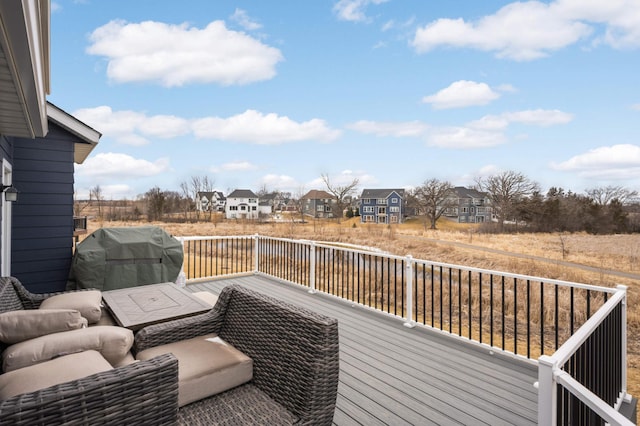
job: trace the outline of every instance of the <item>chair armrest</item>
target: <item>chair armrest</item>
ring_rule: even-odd
[[[178,399],[178,362],[172,354],[166,354],[147,361],[139,362],[34,392],[16,396],[0,402],[0,417],[3,423],[21,425],[84,424],[98,425],[125,424],[142,424],[173,425],[177,423]]]
[[[157,324],[145,327],[136,333],[133,347],[133,351],[136,353],[152,347],[175,342],[213,333],[219,333],[229,301],[230,293],[223,290],[215,306],[208,312],[198,315]]]
[[[78,291],[84,291],[92,289],[83,289],[50,293],[33,293],[26,289],[18,279],[14,277],[5,277],[10,281],[23,305],[24,309],[38,309],[40,305],[44,300],[48,298],[56,295]]]
[[[226,308],[225,317],[219,336],[253,359],[254,365],[253,383],[259,388],[300,418],[300,424],[320,424],[331,425],[335,408],[339,375],[339,349],[337,320],[318,314],[239,286],[227,286],[224,291],[229,289],[233,292]]]

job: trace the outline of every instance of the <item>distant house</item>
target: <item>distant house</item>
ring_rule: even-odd
[[[258,207],[259,205],[259,200],[257,195],[250,190],[242,189],[236,189],[226,197],[225,216],[228,219],[258,219],[259,215]]]
[[[311,190],[301,198],[302,214],[316,218],[331,218],[335,215],[333,213],[336,206],[336,201],[334,197],[326,191],[318,190]]]
[[[374,223],[391,224],[402,223],[406,213],[405,193],[404,189],[364,189],[361,195],[360,200],[359,211],[362,223]]]
[[[225,209],[225,205],[226,199],[221,191],[214,191],[208,192],[204,191],[202,192],[198,192],[196,198],[196,209],[201,212],[206,212],[210,211],[215,212],[223,212]]]
[[[490,200],[487,194],[476,190],[463,187],[454,187],[447,202],[452,206],[445,209],[444,216],[457,219],[458,223],[480,223],[492,220],[492,209]]]

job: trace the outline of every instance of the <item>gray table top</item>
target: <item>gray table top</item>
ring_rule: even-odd
[[[135,330],[140,329],[148,325],[193,315],[210,310],[211,306],[186,290],[172,283],[163,283],[106,291],[101,292],[103,300],[120,326]]]

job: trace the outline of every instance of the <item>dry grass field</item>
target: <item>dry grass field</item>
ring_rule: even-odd
[[[222,221],[218,218],[209,222],[187,223],[109,222],[94,219],[89,220],[89,232],[100,227],[137,226],[150,224],[161,227],[174,236],[246,235],[258,233],[262,235],[349,243],[378,248],[387,252],[399,255],[411,254],[414,258],[570,281],[603,286],[625,285],[629,287],[628,304],[628,391],[635,396],[640,395],[640,284],[636,276],[624,277],[611,274],[611,270],[640,276],[640,235],[612,235],[564,234],[555,233],[545,234],[491,234],[481,233],[476,226],[453,223],[443,220],[438,223],[438,230],[426,230],[421,222],[416,221],[394,226],[360,224],[357,217],[340,222],[313,220],[303,224],[292,221],[276,223],[256,223],[244,221]],[[596,269],[584,270],[580,265],[589,266]]]

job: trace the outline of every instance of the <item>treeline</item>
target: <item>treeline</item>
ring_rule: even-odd
[[[619,199],[614,198],[603,203],[588,194],[579,194],[559,188],[552,188],[544,195],[537,191],[529,197],[519,200],[514,206],[514,216],[512,220],[506,220],[502,227],[501,231],[553,232],[586,232],[594,234],[631,233],[640,232],[640,205],[636,202],[628,202],[624,204]],[[487,230],[500,230],[500,223],[487,223],[482,226]]]

